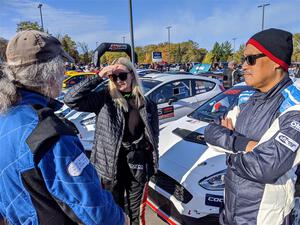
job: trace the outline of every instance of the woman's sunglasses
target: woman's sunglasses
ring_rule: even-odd
[[[256,60],[257,59],[263,57],[267,56],[266,55],[262,53],[254,55],[248,55],[244,57],[243,56],[241,60],[243,65],[244,61],[245,62],[249,65],[253,66],[254,64],[255,66]]]
[[[108,76],[110,80],[116,82],[118,78],[120,81],[124,81],[127,80],[128,74],[129,73],[124,72],[122,73],[116,74],[112,74]]]

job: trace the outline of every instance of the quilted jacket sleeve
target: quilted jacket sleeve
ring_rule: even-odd
[[[104,81],[98,76],[93,76],[84,80],[78,84],[72,87],[65,96],[64,99],[64,103],[69,106],[69,107],[78,111],[91,112],[93,112],[97,114],[104,104],[105,97],[106,93],[105,88],[98,92],[91,91]]]

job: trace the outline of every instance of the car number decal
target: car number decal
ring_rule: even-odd
[[[163,119],[170,118],[175,116],[174,113],[174,107],[172,106],[167,106],[169,107],[160,108],[158,109],[158,113],[159,119]]]

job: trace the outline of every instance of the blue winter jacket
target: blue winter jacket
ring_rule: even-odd
[[[102,189],[96,172],[83,152],[83,148],[73,129],[53,114],[59,103],[40,94],[22,89],[20,90],[21,100],[16,106],[11,107],[7,113],[0,115],[0,172],[0,213],[11,225],[35,225],[39,224],[52,225],[70,225],[75,224],[98,225],[124,225],[124,219],[122,211],[114,202],[111,194]]]

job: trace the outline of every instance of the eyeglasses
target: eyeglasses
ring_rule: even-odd
[[[115,74],[113,74],[109,75],[109,79],[112,81],[116,82],[118,78],[120,81],[124,81],[127,80],[128,74],[129,73],[124,72],[123,73]]]
[[[242,64],[246,61],[247,64],[252,66],[255,65],[256,61],[256,59],[261,58],[266,56],[265,54],[261,53],[259,54],[253,55],[249,55],[242,57],[241,62],[242,60]]]

